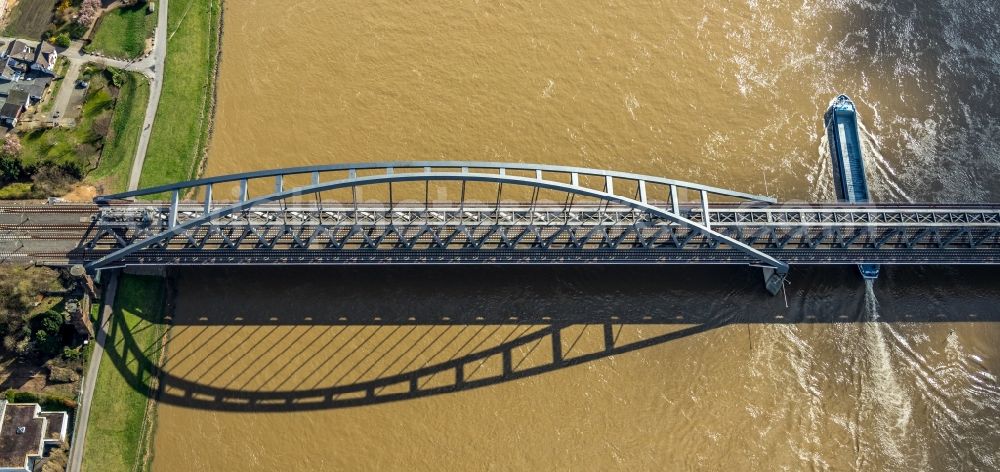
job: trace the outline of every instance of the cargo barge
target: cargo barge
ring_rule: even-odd
[[[832,162],[835,189],[838,201],[852,203],[870,203],[869,193],[855,105],[847,95],[840,95],[833,100],[824,116],[824,123],[827,130]],[[858,268],[865,279],[876,279],[879,274],[879,266],[875,264],[859,264]]]

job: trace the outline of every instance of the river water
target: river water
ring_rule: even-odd
[[[154,446],[153,470],[390,469],[719,469],[988,470],[1000,467],[1000,311],[1000,272],[982,269],[888,268],[874,286],[865,287],[852,270],[795,270],[785,299],[763,295],[759,273],[744,269],[356,269],[186,270],[171,277],[175,294]],[[1000,12],[993,2],[652,2],[266,2],[227,2],[216,123],[206,172],[211,175],[273,167],[352,161],[463,159],[578,165],[652,174],[776,196],[782,201],[833,199],[821,115],[834,94],[849,93],[860,108],[873,197],[882,201],[1000,201]]]

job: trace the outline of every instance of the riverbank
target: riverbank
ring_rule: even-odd
[[[158,359],[164,331],[163,314],[165,284],[162,278],[127,275],[123,275],[120,280],[112,319],[109,324],[105,352],[102,358],[90,412],[82,471],[123,471],[144,470],[149,460],[149,447],[155,415],[149,393],[155,386],[149,359]],[[135,349],[151,353],[141,359],[124,354]]]
[[[222,4],[220,0],[201,2],[194,0],[172,0],[168,7],[167,47],[161,95],[140,180],[140,188],[190,179],[196,175],[209,140],[214,107],[215,75],[218,59]]]

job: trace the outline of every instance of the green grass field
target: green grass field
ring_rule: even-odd
[[[161,278],[123,275],[119,281],[112,321],[109,329],[105,353],[102,359],[91,407],[84,453],[83,470],[108,472],[144,470],[151,418],[146,418],[151,382],[149,359],[159,359],[161,341],[165,328],[162,323],[165,286]],[[145,354],[137,359],[136,350]]]
[[[141,56],[145,48],[146,40],[152,36],[156,23],[156,15],[148,12],[147,8],[144,2],[133,6],[117,8],[103,15],[92,38],[92,42],[85,48],[87,52],[98,53],[123,59],[131,59]]]
[[[108,84],[101,74],[98,74],[99,79],[93,80],[83,105],[82,115],[76,127],[71,129],[64,128],[38,129],[21,135],[22,148],[21,159],[25,166],[32,166],[42,163],[53,163],[68,167],[75,167],[83,171],[88,170],[92,163],[96,163],[103,137],[100,131],[110,120],[115,101],[108,89]]]
[[[129,72],[124,76],[128,79],[123,83],[116,102],[108,136],[105,139],[98,167],[88,174],[85,181],[100,187],[103,193],[125,191],[138,143],[146,106],[148,102],[150,90],[149,82],[139,73]]]
[[[39,39],[51,24],[54,9],[59,0],[19,0],[10,14],[8,22],[3,31],[3,36],[9,36]]]
[[[169,3],[168,44],[162,91],[140,182],[140,188],[191,179],[196,173],[199,161],[207,144],[209,127],[211,120],[211,103],[214,80],[214,69],[218,47],[218,32],[221,10],[219,0],[174,0]]]

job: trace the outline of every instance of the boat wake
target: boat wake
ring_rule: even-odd
[[[878,449],[884,453],[897,465],[907,464],[908,459],[904,449],[913,410],[912,400],[901,384],[894,369],[891,348],[889,340],[894,338],[890,324],[879,322],[879,305],[874,290],[874,280],[865,280],[865,297],[864,302],[865,318],[862,323],[863,361],[867,368],[868,388],[862,387],[860,414],[869,417],[868,421],[874,428],[871,435],[878,445]],[[886,330],[890,331],[886,337]]]

